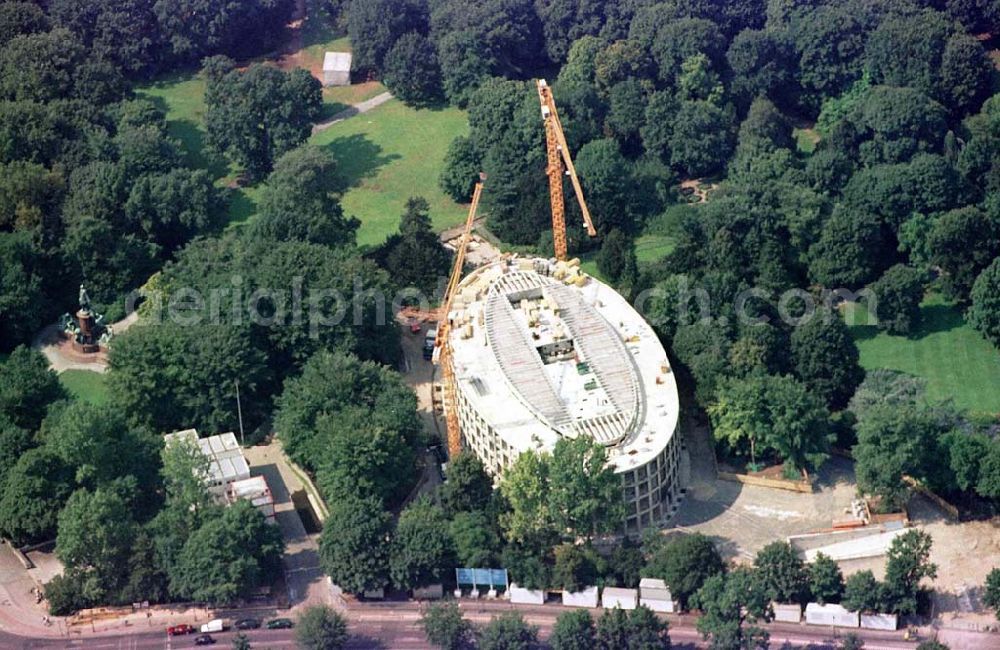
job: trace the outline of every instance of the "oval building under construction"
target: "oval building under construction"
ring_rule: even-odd
[[[620,293],[581,272],[576,264],[514,257],[479,268],[462,280],[452,303],[449,332],[456,389],[457,409],[463,445],[474,452],[496,478],[522,453],[550,451],[560,437],[590,437],[607,448],[610,466],[621,476],[623,496],[627,506],[626,531],[631,533],[661,522],[675,509],[679,492],[679,437],[676,433],[679,406],[676,383],[665,350],[653,330]]]

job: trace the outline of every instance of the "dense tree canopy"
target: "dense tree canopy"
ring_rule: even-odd
[[[785,462],[794,469],[816,468],[825,461],[830,440],[828,412],[820,400],[806,389],[802,383],[788,376],[752,375],[746,379],[729,381],[720,388],[716,402],[708,408],[715,438],[726,441],[732,450],[742,454],[749,447],[751,461],[759,460],[765,451],[772,450]]]
[[[279,241],[299,241],[330,246],[354,243],[359,222],[352,217],[346,217],[335,194],[339,189],[334,160],[326,150],[304,146],[289,151],[278,158],[262,189],[257,216],[251,227],[251,237]]]
[[[425,499],[420,499],[409,505],[401,514],[395,530],[390,551],[390,575],[394,584],[402,590],[414,589],[434,584],[440,584],[454,562],[454,552],[444,512],[440,507]]]
[[[320,82],[306,71],[298,69],[287,73],[272,67],[256,64],[244,71],[231,68],[232,62],[215,59],[206,63],[203,74],[207,75],[206,104],[206,128],[210,145],[245,169],[251,177],[258,180],[272,170],[276,158],[305,142],[311,132],[312,123],[320,116],[322,100]]]
[[[34,349],[22,346],[14,350],[7,359],[0,364],[0,414],[15,426],[32,431],[37,430],[43,419],[50,404],[66,395],[54,372],[49,369],[47,361],[43,355]]]
[[[385,501],[402,498],[413,482],[414,451],[422,440],[423,432],[416,411],[416,397],[396,373],[383,366],[340,353],[320,352],[307,362],[301,375],[290,379],[277,402],[275,427],[290,457],[317,473],[320,486],[331,499],[346,493],[364,495],[374,494]]]
[[[977,277],[971,292],[971,307],[968,314],[970,324],[1000,348],[1000,255]]]
[[[249,501],[240,500],[222,510],[218,517],[209,520],[191,535],[181,550],[177,560],[177,568],[170,574],[171,590],[180,596],[191,600],[215,603],[230,603],[237,597],[273,580],[280,568],[280,559],[285,546],[279,529],[266,521],[262,513]]]
[[[349,495],[330,504],[330,514],[325,523],[320,541],[320,559],[324,572],[338,585],[348,592],[358,594],[370,589],[381,589],[389,583],[389,537],[391,516],[382,510],[382,503],[375,496],[361,497]]]
[[[671,594],[679,603],[681,608],[687,608],[690,600],[709,578],[724,571],[725,566],[719,553],[710,539],[700,534],[682,536],[661,547],[652,559],[644,574],[648,576],[663,579],[671,589]]]

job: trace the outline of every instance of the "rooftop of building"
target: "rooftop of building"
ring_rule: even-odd
[[[323,71],[350,71],[352,63],[352,54],[349,52],[335,52],[327,51],[324,56]]]
[[[198,445],[202,452],[209,460],[209,482],[226,483],[239,479],[249,477],[250,473],[249,467],[234,433],[230,432],[200,438],[196,429],[188,429],[165,435],[165,441],[167,445],[176,440],[184,440]]]
[[[652,329],[620,293],[581,272],[575,263],[556,263],[544,259],[511,258],[477,269],[462,281],[453,305],[451,338],[457,379],[476,411],[518,451],[549,449],[560,436],[574,438],[585,434],[608,447],[611,460],[620,471],[646,462],[665,447],[676,426],[679,408],[675,383],[665,351]]]

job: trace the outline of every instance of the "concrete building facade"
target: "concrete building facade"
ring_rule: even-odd
[[[621,476],[623,499],[627,506],[627,533],[661,523],[673,512],[679,495],[679,441],[676,432],[679,408],[676,383],[665,351],[652,329],[620,293],[581,272],[575,263],[555,263],[548,260],[513,258],[479,268],[461,281],[449,318],[457,391],[459,421],[464,445],[474,452],[493,476],[499,477],[521,453],[550,451],[560,437],[588,436],[607,448],[610,466]]]

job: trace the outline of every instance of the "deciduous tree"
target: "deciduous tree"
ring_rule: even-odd
[[[441,602],[428,605],[422,614],[421,625],[429,642],[442,650],[462,650],[471,646],[474,638],[474,631],[471,625],[464,617],[459,605],[454,602]]]
[[[710,577],[723,572],[725,567],[720,554],[711,540],[700,533],[685,535],[663,546],[652,558],[643,572],[643,576],[662,578],[670,588],[672,597],[677,600],[681,609],[686,609],[694,595]]]
[[[18,545],[51,538],[56,529],[58,513],[73,489],[73,470],[52,451],[43,447],[26,451],[8,472],[0,497],[0,531]]]
[[[895,265],[889,269],[874,283],[868,287],[872,295],[869,299],[869,312],[874,312],[877,318],[877,327],[892,334],[901,335],[909,334],[920,322],[920,306],[924,293],[924,274],[914,268],[903,265]]]
[[[394,584],[401,589],[408,590],[441,583],[454,563],[454,551],[447,520],[442,509],[426,499],[419,499],[403,510],[397,523],[390,549],[390,575]]]
[[[549,642],[554,650],[597,650],[595,635],[596,631],[592,617],[588,611],[580,609],[563,612],[557,618]]]
[[[209,519],[193,532],[179,553],[176,564],[169,572],[171,592],[177,597],[218,604],[232,603],[236,598],[249,595],[253,590],[275,578],[280,569],[280,561],[284,548],[280,529],[266,521],[263,515],[250,501],[241,500],[223,509],[218,517]]]
[[[409,32],[398,39],[386,55],[382,65],[382,80],[395,96],[405,103],[418,106],[432,104],[441,100],[443,94],[440,68],[434,46],[428,38],[417,32]]]
[[[844,407],[865,376],[859,362],[859,353],[846,325],[837,313],[818,310],[805,323],[794,328],[791,338],[792,364],[795,375],[812,391],[826,401],[831,409],[838,410]]]
[[[342,615],[326,605],[314,605],[307,608],[299,615],[296,627],[295,638],[299,647],[305,650],[339,650],[344,647],[349,637],[346,621]]]
[[[233,69],[223,73],[213,64],[206,68],[207,79],[205,120],[209,144],[246,170],[253,179],[262,179],[273,167],[274,161],[284,153],[300,145],[309,137],[313,122],[320,116],[322,101],[320,82],[307,71],[299,69],[287,73],[277,68],[256,64],[243,71]]]
[[[734,451],[745,453],[749,445],[751,459],[754,463],[761,458],[756,454],[771,450],[775,452],[792,468],[801,469],[820,466],[826,460],[830,441],[828,413],[820,400],[792,377],[754,374],[746,378],[727,381],[720,387],[716,401],[708,408],[716,438],[726,441]]]
[[[822,553],[817,553],[816,557],[808,567],[809,579],[809,590],[818,604],[835,603],[840,601],[844,588],[844,580],[837,563],[828,556]]]
[[[450,459],[447,472],[448,481],[439,488],[439,494],[446,511],[453,515],[460,512],[484,511],[488,506],[493,493],[492,479],[486,472],[482,462],[473,452],[465,451]]]
[[[916,529],[911,529],[893,539],[887,554],[885,585],[885,604],[890,612],[901,614],[915,614],[917,610],[917,598],[920,587],[920,583],[923,578],[936,578],[937,566],[929,560],[933,540],[926,532]]]
[[[248,227],[250,236],[279,241],[301,241],[332,246],[353,244],[359,223],[357,219],[345,216],[336,194],[339,189],[336,166],[332,157],[326,150],[306,145],[289,151],[278,158],[260,193],[257,216]]]
[[[383,588],[389,583],[389,544],[391,516],[383,510],[382,502],[373,496],[363,497],[348,495],[331,504],[330,514],[324,526],[320,541],[320,559],[322,567],[334,583],[350,593],[360,594],[367,590]]]
[[[484,650],[529,650],[538,642],[538,627],[527,624],[521,614],[516,612],[502,613],[494,618],[479,632],[479,649]]]
[[[1000,618],[1000,569],[994,567],[988,574],[984,585],[983,596],[983,603],[989,608],[994,610],[995,614]]]
[[[41,353],[25,346],[18,346],[4,362],[0,363],[0,412],[15,426],[32,431],[37,430],[43,419],[50,404],[67,396],[55,373],[49,369],[47,361]]]
[[[754,649],[767,646],[768,632],[752,624],[760,620],[767,620],[769,600],[767,591],[763,588],[751,568],[740,567],[726,574],[717,574],[709,578],[698,591],[694,599],[695,604],[703,613],[696,625],[705,638],[711,638],[711,649],[718,650],[734,648]]]
[[[969,323],[998,347],[1000,347],[1000,255],[989,266],[980,273],[971,291],[971,306],[968,312]]]

